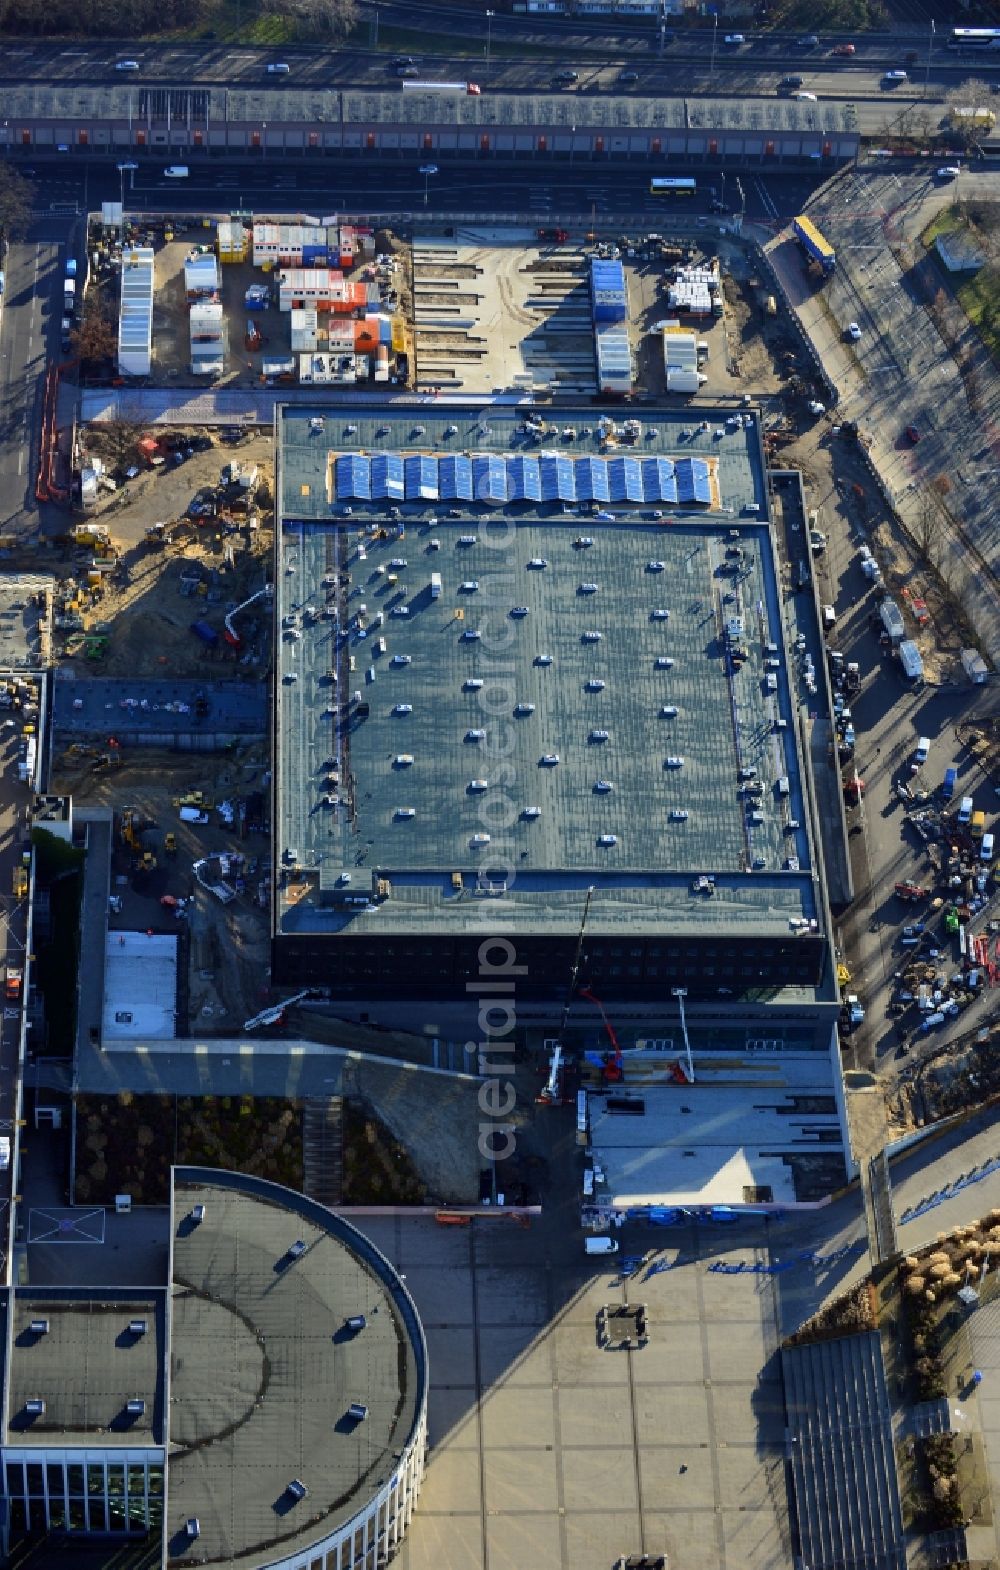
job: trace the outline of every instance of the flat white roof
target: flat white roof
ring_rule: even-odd
[[[173,1040],[176,1036],[176,1019],[178,935],[111,931],[107,935],[102,1039],[117,1041],[140,1037],[159,1040]]]
[[[761,1064],[736,1059],[725,1072],[701,1072],[695,1057],[696,1084],[670,1082],[665,1072],[656,1084],[652,1072],[643,1083],[630,1074],[631,1053],[626,1055],[626,1084],[610,1086],[606,1094],[589,1093],[590,1146],[606,1180],[597,1190],[598,1202],[611,1208],[737,1206],[753,1202],[747,1190],[771,1190],[766,1203],[783,1206],[796,1204],[794,1157],[834,1155],[843,1150],[828,1061],[823,1054],[780,1054]],[[642,1104],[642,1111],[608,1110],[624,1098]],[[652,1070],[653,1055],[643,1054]]]

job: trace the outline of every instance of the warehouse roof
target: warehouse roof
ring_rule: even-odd
[[[175,1170],[170,1429],[172,1510],[179,1520],[195,1515],[200,1523],[199,1553],[209,1562],[237,1562],[248,1570],[297,1553],[349,1520],[393,1470],[394,1455],[408,1443],[424,1398],[426,1372],[424,1340],[411,1302],[389,1265],[367,1240],[320,1205],[256,1180],[189,1169]],[[308,1495],[294,1503],[286,1491],[293,1478],[305,1483]],[[368,1407],[368,1416],[358,1423],[346,1415],[355,1401]],[[352,1332],[346,1321],[364,1314],[365,1327]],[[204,1219],[194,1221],[192,1208],[204,1204]],[[300,1241],[306,1246],[299,1255],[289,1251]]]
[[[737,504],[766,508],[756,428],[717,426],[683,442],[676,421],[644,413],[639,449],[645,464],[679,450],[714,474],[714,515],[701,504],[655,517],[633,505],[583,517],[556,503],[405,502],[387,527],[384,502],[330,503],[342,471],[331,433],[298,409],[283,411],[279,468],[284,515],[279,568],[278,843],[284,865],[303,869],[286,892],[280,924],[284,930],[445,929],[462,920],[461,898],[492,880],[494,865],[514,864],[503,915],[514,929],[576,930],[583,891],[594,884],[591,925],[616,929],[709,922],[742,931],[788,932],[790,923],[816,914],[781,626],[780,606],[768,528],[756,519],[734,526]],[[406,432],[429,449],[470,436],[468,416],[424,418],[386,416],[379,421],[386,443]],[[516,423],[494,412],[474,425],[477,441],[509,449]],[[373,913],[366,908],[373,869],[392,881],[392,899]],[[371,440],[376,422],[351,414],[350,440]],[[700,873],[716,875],[712,900],[691,885]],[[574,467],[588,440],[575,425]],[[419,461],[437,476],[442,459],[426,454]]]

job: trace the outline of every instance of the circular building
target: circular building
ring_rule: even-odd
[[[238,1565],[243,1570],[374,1570],[392,1557],[410,1520],[422,1478],[426,1440],[427,1358],[424,1338],[414,1304],[393,1267],[361,1233],[324,1207],[276,1184],[216,1171],[178,1167],[174,1173],[168,1319],[166,1547],[168,1565]]]

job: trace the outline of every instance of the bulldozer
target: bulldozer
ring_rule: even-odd
[[[177,854],[177,841],[176,834],[172,831],[166,833],[164,839],[164,855],[173,856]]]
[[[145,875],[149,874],[156,871],[158,863],[155,854],[151,851],[145,849],[134,865],[136,872]]]

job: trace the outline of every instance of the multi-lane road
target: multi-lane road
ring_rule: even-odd
[[[539,57],[537,45],[521,53],[500,52],[499,28],[524,19],[498,17],[491,34],[489,60],[479,40],[485,23],[463,23],[462,36],[470,41],[464,52],[416,56],[420,79],[447,81],[475,79],[484,92],[538,92],[550,89],[556,70],[576,69],[579,79],[560,86],[567,96],[599,92],[641,96],[704,93],[738,96],[775,92],[782,77],[791,73],[802,78],[801,90],[836,99],[939,97],[971,76],[1000,84],[1000,54],[974,57],[956,54],[930,35],[859,40],[853,58],[836,56],[829,45],[797,47],[794,38],[766,35],[735,47],[724,45],[722,29],[685,33],[660,49],[650,32],[634,34],[625,48],[617,38],[597,48],[551,38],[547,55]],[[402,88],[389,55],[379,49],[286,47],[270,49],[210,42],[196,44],[134,45],[16,43],[7,45],[0,60],[0,85],[17,83],[78,84],[161,85],[263,87],[273,90],[312,88]],[[905,67],[911,80],[889,87],[883,81],[885,71]],[[275,63],[289,66],[286,74],[267,71]],[[119,70],[122,61],[134,62],[138,70]]]

